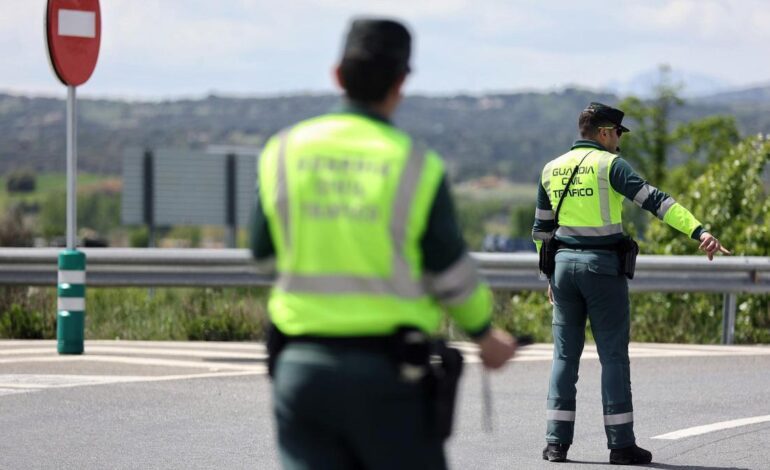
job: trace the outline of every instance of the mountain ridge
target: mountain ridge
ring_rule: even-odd
[[[577,114],[592,100],[616,105],[621,99],[615,94],[575,88],[554,91],[440,96],[408,95],[394,118],[394,123],[443,155],[454,180],[463,180],[488,174],[503,176],[517,182],[536,182],[541,165],[565,151],[577,136]],[[201,148],[214,144],[259,146],[273,133],[297,121],[328,112],[339,105],[340,97],[330,94],[302,94],[267,97],[232,97],[212,95],[197,99],[134,102],[100,98],[79,100],[79,170],[107,174],[119,174],[123,149],[131,147],[160,147]],[[0,173],[6,173],[14,168],[25,167],[41,171],[62,171],[65,167],[65,101],[51,97],[30,97],[0,93]],[[683,121],[715,114],[735,115],[743,134],[770,133],[770,90],[769,86],[735,91],[689,101],[672,114],[673,121]]]

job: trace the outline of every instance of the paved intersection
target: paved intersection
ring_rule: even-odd
[[[265,377],[265,349],[256,343],[87,341],[84,356],[58,356],[54,341],[0,341],[0,468],[277,468],[269,409],[269,385]],[[770,351],[770,347],[634,344],[630,347],[639,443],[655,452],[655,468],[683,469],[770,468]],[[494,403],[494,433],[482,433],[479,369],[472,344],[459,344],[471,364],[463,380],[456,431],[448,446],[452,468],[554,468],[538,459],[542,441],[545,393],[552,349],[548,344],[537,344],[523,350],[503,373],[492,375]],[[598,386],[599,369],[595,348],[587,344],[581,366],[576,441],[569,455],[573,462],[559,468],[601,468],[606,461]]]

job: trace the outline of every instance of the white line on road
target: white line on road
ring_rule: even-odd
[[[263,370],[194,374],[180,375],[154,376],[100,376],[78,375],[10,374],[0,375],[0,396],[20,393],[40,391],[48,389],[65,388],[123,383],[139,383],[214,378],[265,375],[267,371],[265,367]]]
[[[197,361],[169,360],[149,358],[91,355],[75,355],[71,356],[57,356],[25,357],[9,359],[0,359],[0,364],[20,363],[31,362],[50,362],[54,363],[71,362],[90,362],[113,363],[146,366],[179,367],[205,369],[212,372],[225,370],[244,371],[259,371],[264,369],[265,365],[261,363],[249,364],[232,364],[224,362],[211,362],[209,363]]]
[[[764,415],[755,417],[726,421],[705,425],[688,428],[673,432],[652,437],[652,439],[663,439],[672,440],[695,436],[712,432],[738,427],[770,421],[770,415]]]

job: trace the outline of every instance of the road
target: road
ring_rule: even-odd
[[[231,469],[245,468],[278,469],[270,409],[270,389],[265,374],[263,345],[252,343],[86,341],[86,354],[79,356],[57,356],[54,341],[0,341],[0,469],[116,468]],[[637,443],[653,451],[654,463],[646,468],[673,469],[770,469],[770,346],[754,347],[632,344],[631,350]],[[575,441],[566,464],[545,463],[539,456],[544,443],[544,411],[551,352],[551,345],[539,344],[527,348],[502,372],[491,376],[494,415],[492,434],[483,432],[480,369],[471,345],[461,345],[469,360],[462,384],[456,430],[447,447],[452,469],[505,469],[607,469],[607,457],[599,387],[600,369],[594,348],[587,346],[581,366]]]

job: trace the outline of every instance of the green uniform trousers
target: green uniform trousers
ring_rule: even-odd
[[[443,440],[431,433],[428,417],[426,390],[423,385],[405,383],[398,379],[396,366],[386,353],[345,347],[296,342],[287,345],[278,358],[273,385],[273,401],[282,466],[286,469],[446,469]]]
[[[590,319],[590,323],[602,368],[601,385],[605,430],[609,449],[621,448],[634,444],[633,413],[628,350],[630,322],[630,313],[627,280],[620,272],[620,263],[617,253],[607,250],[560,249],[556,256],[556,268],[551,280],[554,302],[552,327],[554,342],[553,362],[547,404],[547,442],[569,444],[573,441],[579,361],[584,347],[586,319]]]

